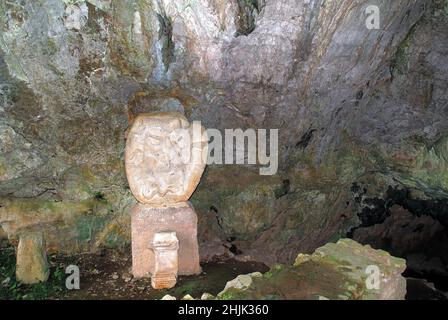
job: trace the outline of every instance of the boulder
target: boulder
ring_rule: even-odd
[[[329,243],[319,248],[311,255],[299,254],[293,266],[289,266],[278,264],[262,275],[252,276],[247,275],[239,276],[227,284],[225,289],[218,295],[218,299],[289,299],[294,300],[298,299],[327,300],[401,300],[405,298],[406,292],[406,280],[401,274],[406,267],[405,260],[391,256],[385,251],[373,249],[369,246],[364,246],[350,239],[343,239],[335,243]]]
[[[335,243],[329,243],[315,250],[313,254],[309,256],[309,260],[305,259],[299,255],[294,264],[298,268],[305,264],[310,262],[315,263],[332,265],[336,271],[341,273],[345,277],[350,280],[350,284],[345,287],[350,293],[345,295],[350,298],[353,298],[355,293],[352,289],[356,288],[356,295],[362,299],[395,300],[401,300],[405,298],[406,292],[406,280],[401,274],[406,270],[406,261],[400,258],[394,257],[384,250],[376,250],[367,245],[362,245],[351,239],[342,239]],[[374,272],[378,272],[377,278]],[[378,284],[373,283],[377,280]]]
[[[203,293],[201,296],[201,300],[214,300],[215,298],[215,296],[209,293]]]
[[[232,288],[244,290],[250,287],[253,282],[253,278],[256,277],[262,277],[262,274],[259,272],[253,272],[253,273],[242,275],[237,276],[236,278],[228,282],[227,283],[224,289],[224,290],[219,293],[218,292],[218,297],[222,297],[226,292]]]
[[[33,234],[25,234],[20,237],[17,252],[16,276],[19,281],[26,284],[33,284],[46,281],[48,278],[50,273],[45,250],[44,241],[42,234],[37,233]]]

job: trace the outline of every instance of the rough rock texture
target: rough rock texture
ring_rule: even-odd
[[[43,232],[49,249],[69,252],[94,250],[100,246],[114,246],[130,242],[129,208],[134,203],[125,178],[123,160],[126,131],[138,112],[182,111],[189,121],[200,120],[206,128],[279,128],[279,148],[280,166],[278,175],[263,177],[251,166],[210,166],[192,199],[198,210],[202,244],[217,244],[203,252],[235,254],[272,263],[276,261],[292,262],[297,251],[310,252],[329,240],[344,236],[351,228],[362,224],[357,214],[369,205],[364,198],[383,197],[388,185],[408,190],[418,199],[448,199],[448,71],[448,5],[446,0],[416,0],[376,1],[380,9],[381,25],[379,31],[365,28],[367,0],[276,0],[254,1],[188,0],[116,0],[23,0],[0,2],[0,224],[12,241],[18,232],[37,228]],[[367,190],[359,202],[352,188],[354,182]]]
[[[7,236],[3,229],[1,227],[0,229],[0,240],[4,240]]]
[[[225,295],[226,291],[230,290],[232,288],[237,289],[244,290],[248,288],[252,285],[253,281],[252,279],[256,277],[262,277],[262,274],[259,272],[253,272],[253,273],[242,275],[237,276],[236,278],[228,282],[227,283],[224,289],[219,293],[218,294],[218,298],[224,295]]]
[[[394,204],[390,210],[391,214],[381,223],[358,228],[353,233],[353,239],[361,243],[367,243],[376,248],[381,248],[396,256],[405,258],[409,269],[418,274],[423,275],[428,275],[430,274],[442,277],[448,273],[448,235],[445,228],[440,222],[428,215],[414,215],[409,211]]]
[[[199,274],[201,270],[199,263],[199,258],[197,234],[197,216],[194,210],[188,202],[180,203],[175,207],[155,208],[148,205],[139,203],[132,209],[131,217],[132,229],[132,270],[134,277],[138,278],[151,276],[154,269],[155,261],[155,257],[154,250],[151,244],[156,233],[170,231],[176,233],[179,247],[178,254],[178,275],[188,275]]]
[[[329,243],[319,248],[311,255],[299,254],[293,266],[276,265],[263,275],[248,275],[240,276],[226,284],[226,288],[218,294],[218,299],[305,299],[380,300],[404,300],[406,292],[406,280],[401,274],[406,267],[405,260],[391,256],[385,251],[373,249],[369,246],[363,246],[351,239],[343,239],[335,243]],[[367,268],[372,265],[378,267],[380,274],[379,278],[380,283],[379,287],[369,288],[366,284],[369,280],[370,271],[366,273]],[[238,278],[243,279],[244,276],[246,284],[242,285]]]
[[[50,271],[46,256],[44,240],[43,239],[42,234],[36,233],[34,234],[30,234],[22,235],[20,238],[17,250],[17,259],[16,276],[19,281],[26,284],[33,284],[45,281],[48,279]]]

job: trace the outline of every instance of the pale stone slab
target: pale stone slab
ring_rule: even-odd
[[[26,284],[33,284],[46,281],[49,276],[49,268],[47,260],[43,238],[41,234],[25,234],[20,236],[17,252],[16,272],[16,276],[19,281]]]
[[[125,159],[126,173],[130,188],[133,194],[139,202],[159,206],[169,206],[179,202],[187,201],[197,186],[205,167],[208,141],[203,127],[198,123],[190,124],[182,114],[175,112],[164,112],[151,114],[141,114],[137,116],[129,132],[126,144]]]
[[[179,242],[178,259],[178,275],[188,275],[199,274],[201,270],[199,262],[199,257],[197,237],[197,216],[191,204],[187,202],[182,202],[173,207],[159,208],[155,208],[149,205],[138,203],[132,210],[131,217],[132,239],[132,265],[134,277],[138,278],[151,276],[155,269],[155,255],[152,243],[156,233],[161,232],[171,231],[175,232]]]

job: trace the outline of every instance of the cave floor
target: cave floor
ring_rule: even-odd
[[[260,262],[242,262],[235,260],[219,261],[202,264],[202,274],[193,276],[179,276],[176,287],[168,290],[156,290],[151,288],[150,279],[134,279],[131,275],[131,255],[113,252],[103,252],[98,255],[89,254],[76,256],[74,262],[72,257],[55,256],[53,261],[61,267],[73,264],[77,265],[81,271],[81,286],[80,290],[65,291],[64,295],[58,298],[69,299],[161,299],[164,295],[169,294],[179,299],[188,294],[197,299],[205,292],[215,295],[223,290],[227,282],[233,279],[238,275],[257,271],[266,272],[269,268]]]
[[[151,288],[150,279],[134,279],[131,274],[131,258],[130,249],[114,250],[105,249],[98,253],[79,254],[70,256],[58,254],[49,256],[48,259],[51,266],[51,275],[47,282],[34,285],[23,285],[15,280],[15,249],[10,246],[0,248],[0,300],[41,299],[68,300],[127,299],[161,299],[166,293],[179,299],[188,294],[197,299],[205,292],[216,295],[225,287],[226,283],[239,275],[258,271],[263,273],[269,270],[268,266],[258,262],[244,262],[233,259],[202,263],[202,274],[193,276],[179,276],[176,287],[168,290],[155,290]],[[421,279],[407,278],[407,300],[446,300],[446,294],[430,288]],[[70,265],[77,265],[80,270],[80,290],[66,290],[65,282],[69,274],[65,274],[65,270]],[[302,287],[294,296],[286,297],[292,299],[303,299],[311,289]],[[314,274],[316,270],[309,270],[307,274]]]
[[[98,253],[81,254],[71,256],[59,255],[52,255],[48,257],[51,268],[51,277],[45,284],[26,286],[15,281],[14,270],[15,259],[13,247],[8,248],[2,248],[2,262],[3,268],[0,272],[0,299],[57,299],[61,300],[108,299],[161,299],[164,295],[169,294],[179,299],[188,293],[198,300],[204,292],[215,295],[224,289],[226,283],[241,274],[245,274],[257,271],[264,272],[268,271],[268,266],[258,262],[243,262],[232,259],[224,261],[201,263],[202,274],[193,276],[179,276],[176,287],[168,290],[155,290],[151,288],[150,279],[134,279],[131,274],[131,258],[130,249],[118,251],[114,250],[104,250]],[[71,274],[64,274],[68,265],[77,265],[80,270],[80,289],[69,290],[65,289],[65,279]]]

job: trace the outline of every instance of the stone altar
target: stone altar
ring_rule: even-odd
[[[179,241],[175,233],[177,232],[169,231],[167,232],[159,232],[154,235],[153,240],[154,261],[155,265],[154,264],[151,280],[152,287],[156,289],[173,287],[176,283],[178,270],[178,257]]]
[[[205,167],[207,151],[207,139],[204,128],[197,122],[190,123],[181,113],[167,112],[168,113],[141,114],[135,120],[129,132],[125,152],[126,173],[131,191],[139,202],[132,210],[131,217],[132,241],[132,271],[135,278],[151,277],[152,286],[158,289],[174,287],[177,275],[189,275],[201,273],[197,237],[197,217],[193,207],[188,201],[198,184]]]

